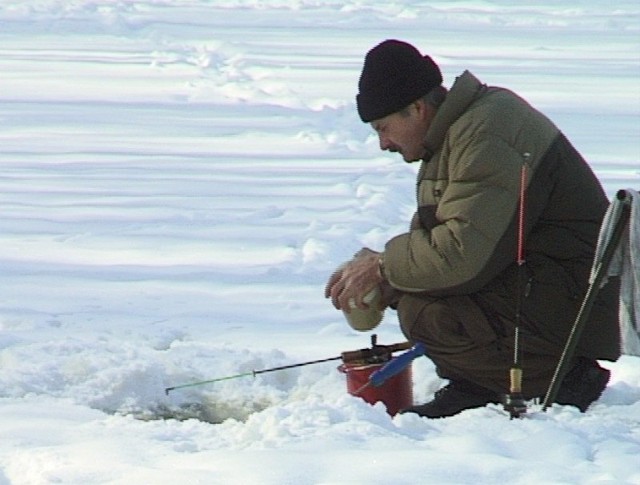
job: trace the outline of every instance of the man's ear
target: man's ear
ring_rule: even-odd
[[[423,99],[419,99],[413,102],[413,106],[417,113],[420,118],[421,119],[425,119],[429,112],[430,106]]]

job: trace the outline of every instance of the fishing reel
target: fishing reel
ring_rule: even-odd
[[[392,354],[395,352],[407,350],[411,348],[411,343],[409,342],[398,343],[390,345],[377,345],[377,335],[373,334],[371,337],[371,347],[352,351],[348,351],[342,352],[341,356],[343,363],[354,365],[359,364],[363,365],[372,364],[378,364],[387,362],[392,359]]]

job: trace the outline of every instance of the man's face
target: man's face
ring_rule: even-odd
[[[405,109],[401,111],[371,122],[372,128],[377,132],[381,150],[400,153],[406,162],[421,160],[425,152],[424,141],[435,110],[421,100],[413,103]]]

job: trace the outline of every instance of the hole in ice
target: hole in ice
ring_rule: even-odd
[[[219,424],[230,419],[243,422],[247,420],[252,414],[260,412],[276,404],[283,402],[287,398],[281,393],[268,386],[255,385],[236,390],[230,388],[211,392],[186,391],[182,392],[176,391],[167,397],[158,394],[154,397],[146,396],[130,397],[119,402],[103,403],[94,402],[91,406],[109,414],[124,416],[129,416],[142,421],[167,420],[173,420],[184,421],[193,419],[212,424]]]
[[[219,424],[229,419],[233,419],[239,421],[246,421],[251,414],[262,411],[274,403],[268,402],[238,403],[219,401],[215,401],[212,399],[205,399],[201,402],[186,402],[176,406],[164,404],[159,404],[147,409],[132,410],[128,412],[119,411],[118,414],[127,414],[132,416],[136,419],[145,421],[162,420],[173,420],[184,421],[193,419],[212,424]]]

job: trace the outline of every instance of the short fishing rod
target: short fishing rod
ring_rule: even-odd
[[[524,292],[526,292],[526,286],[524,280],[526,275],[525,270],[525,211],[526,165],[530,154],[525,154],[525,159],[521,168],[520,177],[519,205],[518,210],[517,239],[517,251],[516,260],[518,267],[517,282],[517,293],[515,323],[514,344],[513,363],[509,373],[509,379],[510,383],[509,392],[504,397],[503,407],[509,414],[511,419],[518,418],[527,411],[526,403],[522,390],[522,384],[523,372],[521,363],[520,340],[521,323]]]
[[[260,374],[278,371],[326,362],[342,359],[342,356],[328,358],[310,361],[296,364],[281,366],[259,370],[253,370],[249,372],[242,373],[213,379],[183,384],[165,388],[165,394],[168,395],[170,391],[183,388],[192,387],[228,380],[250,376],[254,377]]]
[[[259,370],[253,370],[248,372],[206,380],[188,383],[165,388],[165,394],[167,395],[173,390],[204,385],[217,382],[250,376],[254,377],[261,374],[289,369],[332,361],[341,360],[345,363],[361,361],[366,360],[370,362],[380,361],[381,362],[388,360],[390,355],[394,352],[410,349],[411,345],[409,342],[398,343],[390,345],[377,345],[375,342],[375,336],[372,336],[372,347],[353,351],[348,351],[344,352],[339,356],[315,360],[294,364],[275,367]]]

